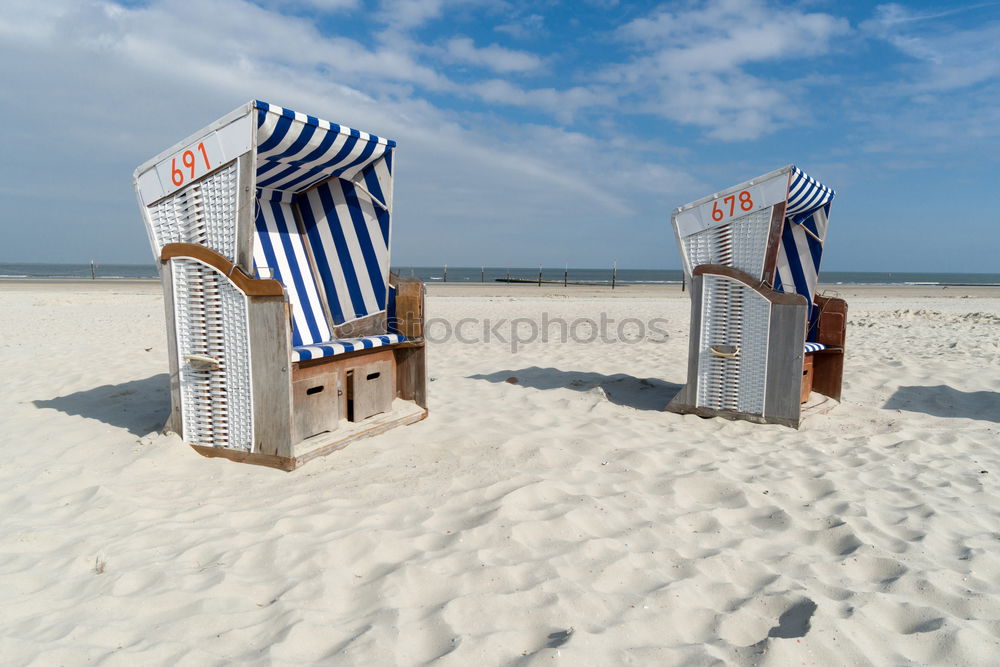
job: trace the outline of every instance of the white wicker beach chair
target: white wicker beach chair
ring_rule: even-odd
[[[816,295],[816,286],[834,191],[817,182],[792,165],[675,209],[672,220],[685,272],[690,283],[692,302],[687,383],[667,408],[673,411],[799,426],[802,406],[813,391],[839,401],[841,396],[847,306],[843,300]]]
[[[415,279],[389,276],[394,142],[256,100],[246,104],[136,169],[135,186],[155,257],[161,262],[168,328],[172,413],[167,426],[203,454],[289,469],[359,438],[422,419],[427,415],[423,336],[423,285]]]

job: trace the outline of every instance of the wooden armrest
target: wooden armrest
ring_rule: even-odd
[[[224,274],[238,288],[249,296],[273,296],[284,297],[284,289],[279,281],[268,279],[255,279],[247,275],[237,266],[225,257],[215,251],[201,245],[185,243],[171,243],[164,246],[161,252],[160,259],[162,263],[174,258],[189,258],[198,260],[214,268]]]
[[[817,341],[829,347],[836,347],[843,348],[846,340],[846,327],[847,305],[843,299],[830,297],[816,296],[814,302],[819,309],[819,319],[817,329]]]
[[[743,284],[755,291],[773,304],[780,305],[806,305],[807,301],[804,296],[798,294],[778,292],[770,288],[762,281],[741,270],[723,265],[705,264],[694,267],[693,276],[716,275],[727,277]]]
[[[414,277],[404,277],[392,275],[389,282],[396,288],[396,297],[395,312],[396,316],[395,329],[409,340],[422,339],[424,334],[424,287],[422,281]]]

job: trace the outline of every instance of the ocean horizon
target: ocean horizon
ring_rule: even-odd
[[[543,283],[561,283],[565,278],[569,283],[611,284],[613,269],[541,267],[461,267],[393,266],[392,271],[400,275],[417,277],[425,282],[475,283],[480,282],[538,282],[540,273]],[[158,279],[155,264],[96,264],[92,273],[91,263],[0,263],[0,279],[60,279],[75,280],[95,278],[101,280],[149,280]],[[821,284],[836,285],[992,286],[1000,286],[1000,273],[906,272],[864,272],[822,271]],[[616,284],[681,284],[683,272],[679,269],[617,269],[615,276]]]

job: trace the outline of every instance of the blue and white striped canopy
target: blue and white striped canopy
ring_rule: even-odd
[[[835,192],[807,175],[797,167],[793,167],[789,177],[789,188],[786,203],[785,222],[778,254],[774,283],[776,291],[792,292],[804,295],[809,305],[810,329],[808,337],[812,339],[815,334],[815,319],[812,312],[831,205]]]
[[[260,101],[255,101],[257,124],[256,134],[257,160],[256,188],[295,192],[301,192],[332,177],[357,182],[385,207],[389,207],[391,170],[387,165],[382,169],[372,168],[397,145],[393,141]]]
[[[392,158],[396,142],[259,101],[252,103],[256,111],[256,201],[254,261],[258,275],[270,274],[285,285],[293,309],[293,346],[323,345],[334,339],[330,323],[337,326],[384,311],[387,305],[392,187]]]

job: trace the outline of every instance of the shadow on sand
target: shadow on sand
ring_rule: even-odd
[[[471,379],[484,380],[497,383],[505,382],[512,377],[517,379],[517,385],[543,390],[563,388],[584,392],[600,387],[612,403],[641,410],[662,411],[682,386],[653,378],[640,379],[626,374],[606,375],[602,374],[567,371],[551,368],[529,367],[516,370],[505,370],[490,374],[480,374],[467,376]]]
[[[895,409],[912,412],[921,412],[933,416],[953,418],[965,418],[990,421],[1000,423],[1000,393],[988,391],[964,392],[945,385],[935,386],[900,386],[883,407],[887,409]]]
[[[159,374],[147,378],[115,385],[105,385],[46,400],[36,400],[32,402],[38,408],[55,410],[71,415],[94,419],[115,427],[124,428],[134,435],[142,436],[162,428],[170,413],[169,378],[168,374]]]

